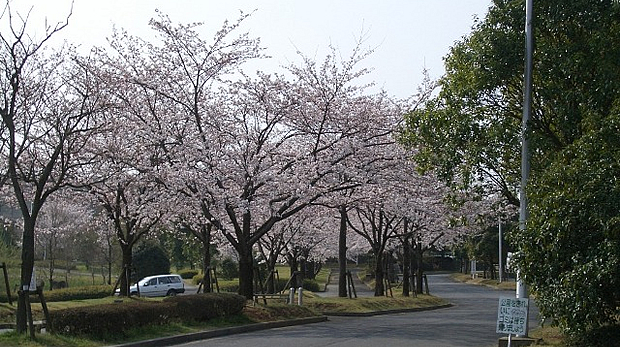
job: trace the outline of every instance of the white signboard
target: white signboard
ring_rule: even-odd
[[[525,335],[528,316],[528,308],[529,300],[525,298],[504,297],[500,297],[499,300],[497,327],[497,333],[500,333],[512,335]]]

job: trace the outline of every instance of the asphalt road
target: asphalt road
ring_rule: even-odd
[[[337,346],[348,347],[406,346],[425,347],[478,347],[497,346],[500,335],[495,333],[497,316],[498,300],[500,296],[514,296],[514,291],[499,291],[480,286],[463,284],[452,281],[448,275],[428,275],[431,294],[448,299],[455,306],[438,310],[367,317],[332,317],[326,322],[260,331],[210,339],[183,344],[177,346],[192,347],[206,346],[213,347],[221,346],[234,347],[272,347],[276,346],[315,347]],[[530,328],[537,325],[538,318],[536,307],[530,310]]]

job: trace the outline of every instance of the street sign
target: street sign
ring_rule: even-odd
[[[500,333],[512,335],[525,335],[527,329],[528,309],[529,299],[525,298],[504,297],[500,297],[499,300],[497,327],[497,333]]]

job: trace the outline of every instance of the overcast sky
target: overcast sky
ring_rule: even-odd
[[[484,18],[491,0],[304,0],[74,0],[73,13],[69,21],[69,25],[58,37],[79,44],[86,48],[95,45],[105,45],[105,38],[111,35],[113,26],[126,29],[135,35],[146,37],[151,31],[148,26],[149,19],[156,16],[156,9],[168,14],[174,23],[205,22],[205,38],[210,38],[215,30],[219,28],[225,19],[236,20],[241,10],[247,13],[256,10],[250,18],[244,22],[242,29],[255,37],[260,37],[271,59],[262,62],[255,68],[270,72],[278,71],[279,66],[299,61],[297,50],[320,61],[324,57],[327,47],[331,44],[338,47],[343,56],[348,56],[361,34],[365,33],[365,46],[376,48],[376,52],[362,64],[373,69],[371,79],[393,96],[405,98],[414,93],[421,81],[423,67],[428,68],[432,77],[437,78],[443,74],[443,58],[455,42],[470,32],[475,17]],[[62,20],[71,9],[71,0],[12,0],[12,7],[23,12],[32,7],[30,18],[32,30],[41,30],[46,17],[48,24]]]

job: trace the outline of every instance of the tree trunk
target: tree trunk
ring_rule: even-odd
[[[290,273],[291,275],[297,271],[298,271],[298,264],[297,257],[294,255],[290,255],[286,257],[289,265]]]
[[[411,243],[409,237],[405,237],[403,241],[403,288],[402,295],[409,298],[411,289],[410,287],[411,277],[410,278],[411,270]]]
[[[49,253],[49,287],[50,291],[54,289],[53,281],[54,275],[54,271],[55,263],[54,258],[53,247],[51,242],[50,240],[48,255]]]
[[[211,259],[210,244],[205,245],[203,242],[203,275],[204,273],[203,282],[203,293],[207,293],[211,292],[211,281],[212,283],[210,267],[211,269]]]
[[[339,206],[340,218],[339,243],[339,276],[338,297],[347,297],[347,280],[346,276],[347,266],[346,262],[347,262],[346,254],[347,248],[347,214],[346,206]]]
[[[132,255],[132,245],[126,244],[121,243],[122,255],[122,264],[120,278],[120,296],[129,296],[130,294],[129,289],[131,282]]]
[[[384,283],[385,275],[384,271],[385,269],[384,256],[383,252],[376,252],[375,276],[375,292],[374,296],[383,296],[385,293],[385,288]]]
[[[24,217],[24,226],[22,244],[22,254],[21,277],[20,281],[21,285],[19,289],[18,306],[16,316],[16,330],[20,333],[25,333],[27,330],[27,317],[26,296],[32,277],[34,262],[34,251],[35,237],[34,239],[35,223],[34,218],[30,217]]]
[[[113,249],[108,237],[107,245],[108,247],[107,261],[108,269],[108,277],[107,284],[110,285],[111,285],[112,267],[113,263],[112,259]]]
[[[203,252],[203,259],[202,261],[204,278],[203,276],[203,292],[207,293],[211,292],[212,283],[211,272],[211,235],[212,225],[201,225],[200,231],[200,235],[197,235],[202,244]]]
[[[416,245],[415,257],[416,269],[416,291],[419,295],[423,293],[423,255],[422,246],[421,242],[417,242]]]
[[[253,259],[252,254],[251,247],[240,243],[240,247],[246,247],[242,251],[238,251],[239,255],[239,289],[238,294],[244,296],[249,300],[253,299],[254,292],[253,279],[254,281],[253,264]]]
[[[270,254],[266,262],[267,270],[267,280],[265,288],[266,292],[271,294],[277,292],[277,288],[278,284],[276,281],[275,273],[276,269],[277,258],[274,254]]]

